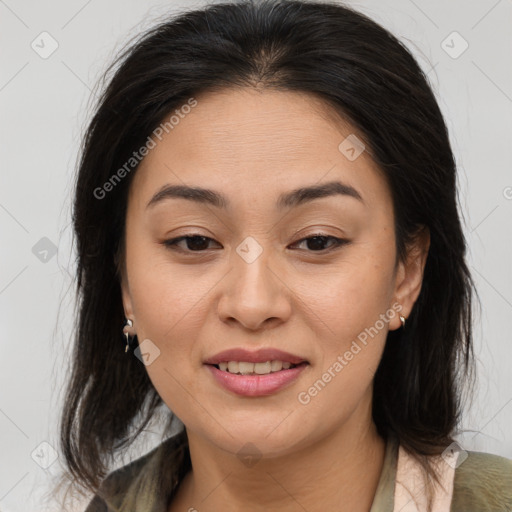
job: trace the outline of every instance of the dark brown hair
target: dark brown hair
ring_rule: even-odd
[[[425,75],[407,48],[396,37],[367,17],[335,2],[263,0],[216,4],[174,16],[143,34],[124,51],[105,74],[106,85],[84,138],[75,191],[73,216],[77,253],[78,324],[72,359],[72,368],[61,418],[61,447],[69,472],[77,482],[95,493],[114,456],[125,451],[146,426],[162,401],[138,358],[125,356],[122,329],[125,321],[120,285],[124,253],[124,236],[127,195],[136,166],[102,199],[94,193],[143,145],[150,134],[171,112],[202,92],[235,87],[252,87],[305,92],[320,98],[361,133],[369,153],[385,175],[392,194],[395,219],[397,259],[404,261],[408,246],[423,225],[429,227],[431,243],[421,291],[404,329],[391,331],[374,382],[373,417],[381,437],[396,436],[402,446],[416,456],[430,473],[426,456],[440,453],[449,445],[460,420],[462,392],[473,370],[472,335],[472,299],[475,288],[465,260],[466,247],[458,207],[456,168],[444,119]],[[180,461],[167,461],[174,473]]]

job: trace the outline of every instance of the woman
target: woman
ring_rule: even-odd
[[[122,55],[86,134],[77,182],[73,217],[77,240],[80,308],[73,368],[62,418],[61,445],[72,477],[96,494],[86,510],[154,512],[238,510],[377,511],[407,510],[500,511],[512,508],[512,462],[499,456],[464,451],[453,441],[461,414],[461,394],[473,370],[471,305],[475,288],[465,260],[466,247],[458,211],[455,164],[444,120],[425,77],[414,58],[394,36],[366,17],[334,2],[266,1],[219,4],[182,14],[149,31]],[[108,474],[107,460],[138,437],[162,404],[168,408],[167,435],[178,419],[184,427],[144,456]]]

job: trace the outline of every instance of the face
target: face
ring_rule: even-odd
[[[383,351],[388,330],[400,328],[399,309],[407,317],[420,290],[426,250],[404,263],[396,264],[393,205],[387,183],[367,153],[353,143],[356,130],[333,114],[318,98],[294,92],[257,91],[246,89],[211,93],[196,97],[197,105],[161,138],[140,164],[131,184],[126,221],[126,273],[122,285],[125,314],[134,321],[134,328],[147,359],[146,371],[165,404],[182,420],[188,430],[235,454],[249,440],[263,453],[275,455],[296,451],[354,422],[371,423],[372,380]],[[254,353],[264,360],[287,360],[288,355],[257,352],[261,349],[278,349],[297,357],[297,366],[264,375],[252,375],[272,369],[272,363],[253,366],[230,364],[228,372],[204,363],[227,349],[244,349],[251,354],[220,356],[220,360],[249,362]],[[160,192],[168,185],[209,189],[222,197],[221,201],[201,201]],[[298,189],[329,185],[322,193],[291,194]],[[245,375],[229,374],[229,370],[252,373]]]

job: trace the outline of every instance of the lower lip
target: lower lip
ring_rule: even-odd
[[[246,375],[232,374],[218,369],[212,365],[206,365],[217,382],[226,389],[242,396],[263,396],[273,394],[287,386],[297,379],[300,374],[309,364],[303,363],[295,367],[264,375]]]

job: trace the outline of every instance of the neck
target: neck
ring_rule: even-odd
[[[367,409],[370,421],[361,422],[361,415],[355,415],[341,427],[318,440],[286,456],[262,458],[249,467],[244,465],[237,456],[220,449],[203,437],[187,431],[192,465],[192,471],[188,473],[179,488],[170,510],[199,510],[203,512],[222,510],[226,512],[244,510],[252,512],[259,512],[275,510],[281,512],[295,512],[301,508],[310,512],[333,510],[341,512],[369,512],[373,501],[383,465],[386,442],[379,436],[371,419],[371,405]]]

